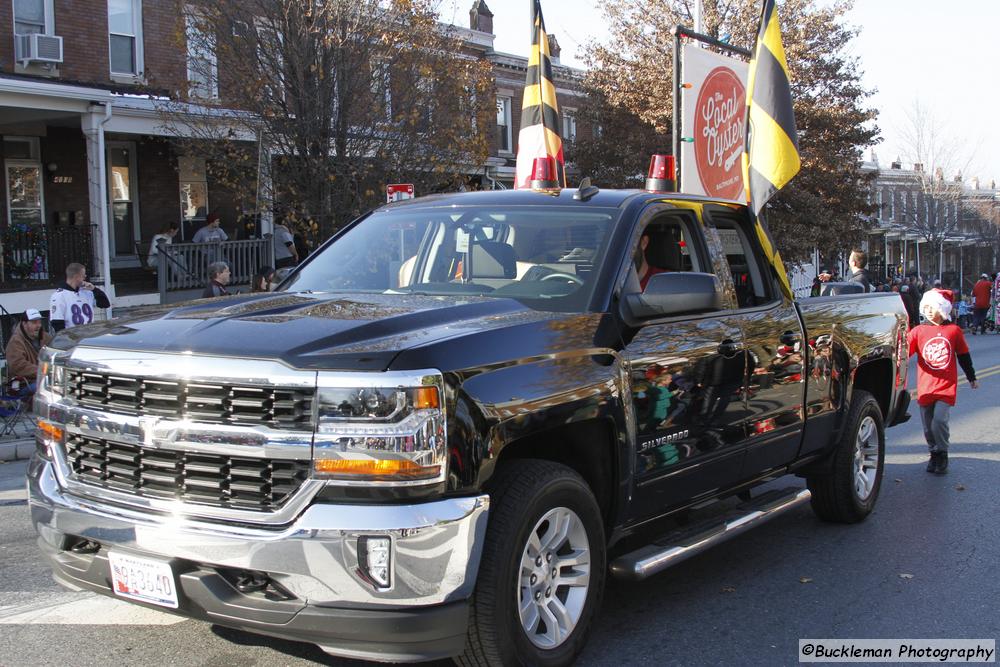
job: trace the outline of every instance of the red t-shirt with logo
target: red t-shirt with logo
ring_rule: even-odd
[[[943,401],[951,405],[955,404],[958,380],[958,370],[957,355],[969,353],[968,347],[961,328],[950,322],[941,326],[925,323],[910,330],[907,337],[910,355],[917,354],[918,360],[917,403],[922,406],[929,405],[936,401]]]

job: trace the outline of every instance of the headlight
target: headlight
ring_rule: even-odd
[[[314,476],[345,485],[422,485],[443,481],[448,473],[443,394],[443,378],[439,373],[410,373],[384,373],[372,378],[372,384],[359,383],[358,376],[319,375],[317,398],[317,425],[314,453]]]
[[[60,396],[64,396],[66,391],[66,368],[60,362],[63,358],[68,357],[70,353],[66,351],[45,347],[40,353],[37,380],[37,392],[46,392]]]

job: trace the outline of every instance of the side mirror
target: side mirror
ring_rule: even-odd
[[[685,313],[696,313],[722,309],[721,286],[716,275],[705,273],[679,272],[657,274],[651,277],[644,291],[640,294],[627,294],[623,302],[623,306],[628,319],[639,320]]]

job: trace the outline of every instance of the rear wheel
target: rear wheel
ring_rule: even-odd
[[[862,520],[873,510],[880,488],[883,474],[885,449],[884,425],[880,407],[874,397],[866,391],[855,390],[843,432],[837,444],[831,468],[828,472],[808,477],[807,484],[812,494],[811,504],[815,513],[824,520],[845,523],[854,523]]]
[[[456,661],[465,666],[534,665],[554,666],[570,664],[584,645],[587,630],[600,603],[606,567],[604,533],[599,508],[590,489],[577,473],[563,465],[541,460],[516,460],[503,467],[490,482],[491,508],[485,544],[473,599],[466,652]]]

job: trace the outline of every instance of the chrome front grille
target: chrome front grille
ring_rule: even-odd
[[[176,419],[184,419],[213,424],[258,425],[279,429],[311,430],[313,390],[309,389],[177,381],[115,375],[104,373],[69,369],[67,373],[68,393],[80,406],[107,412],[130,415],[146,415]]]
[[[152,449],[77,435],[69,433],[66,443],[66,459],[77,481],[111,490],[124,492],[143,497],[173,500],[188,503],[243,510],[270,511],[278,509],[309,477],[310,461],[250,458],[170,450]]]

